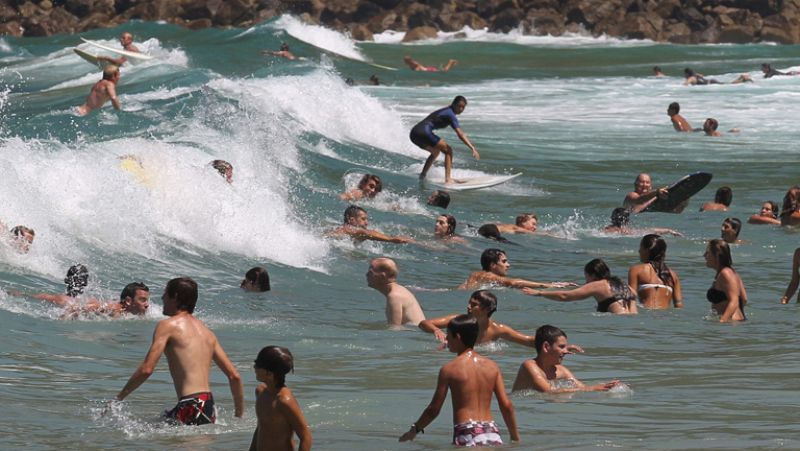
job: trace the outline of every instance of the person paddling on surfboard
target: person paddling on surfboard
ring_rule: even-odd
[[[260,53],[263,55],[282,57],[288,60],[295,60],[296,56],[290,51],[288,44],[284,42],[281,45],[278,51],[265,50]]]
[[[121,106],[116,94],[116,85],[120,77],[120,72],[117,66],[113,65],[109,65],[103,71],[103,79],[97,82],[92,88],[84,104],[76,108],[77,112],[80,116],[84,116],[88,114],[93,110],[102,107],[109,99],[116,110],[120,110]]]
[[[440,153],[445,153],[445,183],[449,184],[454,182],[451,175],[453,156],[453,150],[443,139],[434,134],[433,130],[451,126],[461,141],[470,148],[474,157],[480,160],[480,155],[461,128],[457,116],[463,112],[467,104],[466,98],[460,95],[455,97],[450,106],[435,111],[413,127],[410,133],[410,139],[414,144],[431,153],[425,163],[419,178],[423,180]]]
[[[123,32],[119,39],[123,49],[130,52],[141,53],[139,49],[133,44],[133,36],[127,32]],[[124,55],[119,58],[115,58],[106,56],[97,56],[97,61],[106,61],[112,64],[119,66],[123,65],[128,59]]]

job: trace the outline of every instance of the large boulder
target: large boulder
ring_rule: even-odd
[[[541,35],[547,35],[558,36],[563,34],[565,30],[565,23],[564,16],[555,10],[550,8],[543,8],[541,9],[532,9],[528,11],[527,20],[531,27],[530,33]]]
[[[678,44],[690,44],[692,37],[692,31],[685,23],[679,22],[670,23],[666,26],[663,34],[667,41]]]
[[[422,26],[424,27],[418,27],[408,30],[402,40],[402,42],[409,42],[426,39],[430,39],[435,38],[438,34],[438,30],[433,27]]]
[[[470,11],[462,11],[446,15],[440,15],[437,19],[437,23],[440,29],[447,31],[457,31],[461,30],[466,26],[474,30],[484,29],[488,27],[488,23],[474,12]]]
[[[370,32],[375,33],[380,33],[388,29],[397,30],[401,29],[402,22],[400,17],[394,11],[386,11],[372,18],[366,25]]]
[[[349,31],[351,38],[358,41],[373,41],[374,39],[373,34],[366,25],[362,24],[351,24]]]
[[[16,37],[22,36],[24,31],[20,23],[16,21],[2,21],[0,24],[0,36],[4,35],[8,35]]]
[[[655,15],[650,15],[646,13],[636,13],[627,15],[620,26],[620,31],[623,36],[635,39],[643,39],[658,40],[660,36],[660,32],[663,25],[663,20],[659,17]]]
[[[519,9],[513,9],[509,8],[503,10],[490,20],[489,31],[507,33],[519,27],[524,17],[523,12]]]
[[[762,27],[760,31],[760,37],[762,41],[775,42],[786,44],[795,44],[800,43],[800,19],[790,19],[783,15],[776,14],[764,18]]]

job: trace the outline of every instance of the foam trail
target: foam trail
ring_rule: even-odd
[[[270,25],[276,28],[285,30],[288,34],[297,39],[311,45],[327,51],[360,61],[368,62],[354,43],[348,36],[338,32],[321,26],[305,24],[295,17],[287,15],[284,15]]]

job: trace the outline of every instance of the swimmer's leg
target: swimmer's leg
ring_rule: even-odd
[[[419,176],[420,181],[425,178],[427,173],[433,164],[436,159],[438,158],[440,151],[437,146],[430,146],[425,148],[425,150],[429,151],[431,155],[427,158],[423,167],[422,171]]]

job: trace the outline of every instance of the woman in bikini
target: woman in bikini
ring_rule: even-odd
[[[654,234],[648,234],[643,237],[640,244],[639,253],[641,263],[630,267],[628,277],[628,284],[637,292],[640,301],[644,307],[654,309],[667,309],[671,302],[675,308],[683,308],[683,302],[680,281],[676,273],[665,264],[665,255],[667,246],[665,241],[661,236]]]
[[[636,296],[628,284],[617,277],[610,275],[610,270],[602,259],[595,259],[586,264],[584,269],[586,284],[573,290],[566,290],[546,291],[528,288],[522,288],[523,293],[533,296],[542,296],[552,300],[568,302],[594,297],[597,302],[597,311],[618,314],[637,314]]]
[[[747,302],[747,296],[744,285],[740,277],[732,267],[732,260],[728,243],[721,239],[714,239],[709,241],[704,256],[706,260],[706,266],[717,271],[711,287],[707,292],[707,299],[711,304],[712,310],[718,314],[720,322],[741,321],[747,320],[743,310]]]
[[[795,226],[800,225],[800,185],[795,185],[788,190],[784,198],[783,203],[782,210],[780,214],[781,225]]]

